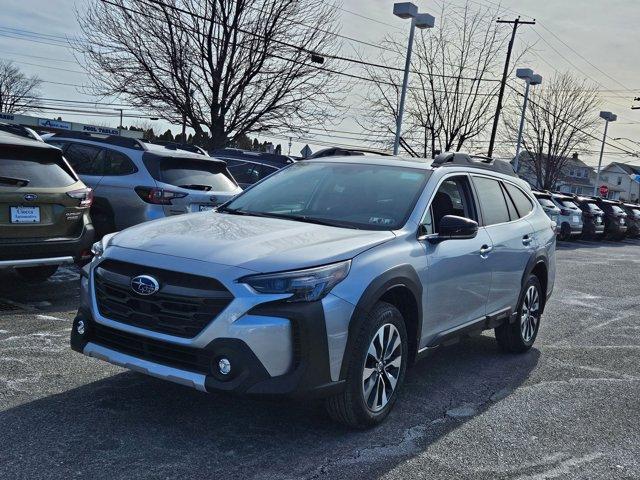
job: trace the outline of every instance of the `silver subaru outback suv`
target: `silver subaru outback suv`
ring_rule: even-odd
[[[81,305],[72,328],[71,345],[74,350],[133,370],[209,392],[229,392],[325,398],[330,416],[353,427],[366,427],[382,421],[395,404],[408,367],[426,353],[469,333],[493,328],[499,346],[507,352],[520,353],[529,350],[536,339],[545,305],[553,289],[555,273],[555,236],[552,223],[533,196],[528,185],[516,177],[508,163],[447,152],[432,161],[392,157],[326,158],[295,163],[258,183],[214,211],[157,220],[108,236],[94,246],[95,259],[85,267],[81,280]]]

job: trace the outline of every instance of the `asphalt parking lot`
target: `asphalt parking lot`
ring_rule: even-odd
[[[35,287],[20,282],[14,274],[0,273],[0,479],[58,478],[366,478],[549,479],[640,478],[640,241],[564,243],[559,245],[557,288],[544,316],[541,331],[533,350],[521,357],[499,354],[491,332],[440,350],[409,371],[403,394],[387,421],[376,429],[358,433],[329,422],[320,406],[283,401],[208,395],[118,368],[73,352],[68,348],[68,337],[78,298],[77,273],[71,269],[62,270],[48,283]]]

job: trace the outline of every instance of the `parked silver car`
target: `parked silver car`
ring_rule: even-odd
[[[573,197],[559,193],[553,193],[551,197],[556,206],[560,209],[560,212],[558,222],[560,231],[559,236],[559,240],[568,240],[581,235],[583,230],[583,220],[582,211],[579,206],[575,203]]]
[[[91,215],[98,236],[151,220],[169,216],[212,209],[242,191],[229,172],[224,161],[166,146],[153,144],[129,138],[114,136],[104,138],[71,132],[63,134],[47,135],[45,141],[62,149],[64,155],[85,184],[93,189],[94,199]]]
[[[298,162],[280,170],[214,211],[165,219],[139,225],[103,239],[94,245],[95,260],[82,271],[80,308],[72,326],[71,345],[74,351],[204,391],[325,397],[329,415],[350,426],[363,427],[379,423],[390,411],[402,386],[406,368],[423,355],[468,333],[494,328],[498,345],[507,352],[522,353],[531,348],[539,331],[542,312],[554,286],[556,241],[552,223],[532,194],[528,185],[516,177],[510,164],[446,152],[431,165],[423,160],[392,157],[331,157]]]
[[[560,214],[561,209],[554,203],[552,199],[551,194],[545,192],[533,191],[535,197],[542,208],[547,215],[556,225],[556,233],[560,233],[560,224],[559,220]]]

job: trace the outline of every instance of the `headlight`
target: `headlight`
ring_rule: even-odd
[[[270,274],[261,274],[244,277],[237,281],[250,286],[259,293],[272,294],[293,294],[286,300],[290,302],[315,301],[327,295],[331,290],[335,286],[347,276],[349,272],[351,260],[314,268]]]
[[[109,245],[110,240],[117,234],[115,233],[111,233],[106,235],[99,241],[94,243],[91,248],[91,252],[95,258],[100,258],[104,253],[104,252]]]

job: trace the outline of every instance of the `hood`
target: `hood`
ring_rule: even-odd
[[[114,236],[108,244],[124,248],[140,250],[244,268],[258,272],[269,272],[310,267],[352,258],[366,250],[396,237],[391,231],[368,231],[327,226],[282,219],[232,215],[210,211],[176,216],[144,223],[125,230]]]

